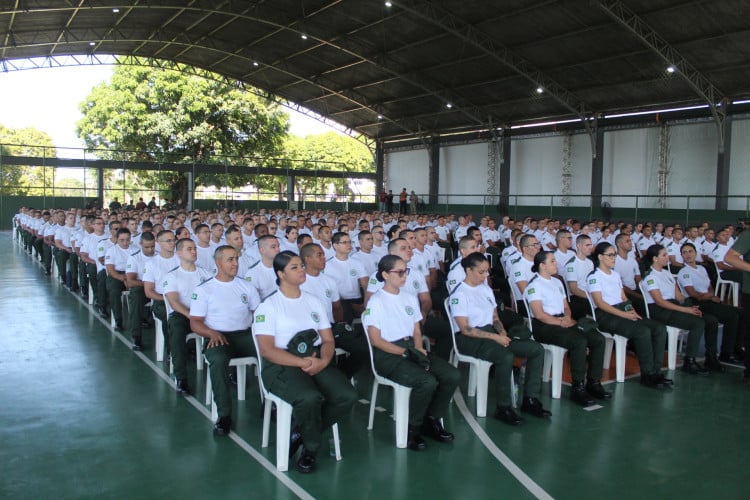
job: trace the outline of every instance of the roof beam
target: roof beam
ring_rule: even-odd
[[[408,11],[412,15],[440,27],[463,41],[475,47],[500,63],[510,68],[528,80],[534,85],[543,88],[546,93],[582,120],[592,141],[592,154],[596,155],[595,137],[587,119],[592,115],[583,101],[538,69],[486,34],[432,2],[425,2],[418,0],[400,0],[393,5]]]
[[[659,56],[683,78],[698,96],[707,103],[718,128],[719,153],[724,153],[724,137],[723,130],[727,104],[725,96],[714,86],[710,80],[699,71],[656,31],[652,28],[637,14],[631,10],[619,0],[599,0],[598,6],[614,20],[629,31]]]

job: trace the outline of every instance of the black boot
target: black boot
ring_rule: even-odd
[[[426,444],[420,433],[420,426],[409,425],[408,433],[407,448],[418,451],[426,448]]]
[[[597,399],[601,399],[608,400],[612,398],[612,394],[604,389],[600,381],[601,380],[589,378],[586,385],[586,390],[588,394]]]
[[[140,336],[133,336],[133,341],[132,350],[135,351],[141,351],[143,350],[142,337]]]
[[[695,358],[691,357],[686,357],[681,370],[692,375],[702,375],[704,376],[709,374],[709,370],[705,368],[700,366],[697,362]]]
[[[570,399],[584,407],[589,406],[594,404],[594,400],[589,396],[585,388],[583,381],[574,381],[571,390]]]
[[[710,371],[719,373],[723,373],[725,370],[718,358],[712,354],[706,353],[704,364],[704,368]]]
[[[454,440],[454,435],[446,430],[440,420],[428,415],[424,420],[421,429],[422,433],[440,442],[449,442]]]

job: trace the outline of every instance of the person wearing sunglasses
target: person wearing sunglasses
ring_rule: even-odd
[[[646,387],[663,388],[672,384],[672,380],[665,378],[661,372],[667,334],[665,325],[655,320],[642,318],[628,299],[620,276],[615,269],[618,253],[610,243],[602,242],[597,245],[593,254],[593,259],[597,269],[587,277],[587,286],[596,310],[597,322],[602,330],[607,332],[625,337],[633,342],[639,362],[641,374],[640,383]]]
[[[380,260],[375,278],[384,285],[369,298],[362,320],[373,349],[373,362],[378,373],[402,385],[413,388],[409,399],[409,426],[407,447],[413,450],[420,450],[426,447],[422,433],[440,442],[453,442],[454,436],[444,428],[440,418],[445,416],[453,394],[460,380],[460,372],[446,361],[431,353],[427,353],[422,346],[422,333],[421,329],[422,311],[415,295],[402,291],[410,274],[405,261],[396,255],[389,255]]]

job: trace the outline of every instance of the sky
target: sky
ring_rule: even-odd
[[[34,127],[49,134],[55,146],[59,148],[83,148],[85,144],[75,135],[75,122],[81,118],[78,106],[90,92],[91,88],[100,82],[108,80],[114,67],[106,64],[98,66],[74,66],[4,72],[0,71],[0,124],[10,128]],[[290,116],[292,134],[303,136],[328,132],[334,129],[314,119],[292,110],[286,109]],[[58,149],[58,156],[65,158],[78,158],[82,156],[80,152]]]

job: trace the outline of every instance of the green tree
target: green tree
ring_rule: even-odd
[[[171,71],[135,66],[119,66],[114,71],[111,81],[96,85],[80,107],[83,117],[77,124],[77,132],[89,149],[105,149],[96,153],[102,159],[163,162],[178,162],[229,165],[238,164],[236,157],[245,157],[242,164],[263,164],[265,160],[260,159],[279,155],[288,132],[288,116],[280,107],[253,94],[208,78]],[[137,171],[137,179],[143,188],[161,191],[164,198],[187,199],[187,183],[185,174],[165,171]],[[196,185],[223,185],[238,187],[251,183],[253,175],[202,174],[195,178]]]
[[[303,137],[292,136],[287,139],[285,147],[285,155],[290,161],[286,161],[286,166],[291,169],[324,170],[342,172],[375,172],[374,160],[368,148],[362,143],[351,137],[332,132],[320,134]],[[329,186],[333,185],[337,195],[351,195],[346,179],[334,178],[322,177],[295,177],[295,189],[300,200],[306,193],[317,194],[326,194]]]
[[[53,186],[54,167],[45,167],[44,162],[40,161],[38,166],[10,165],[1,164],[0,173],[0,188],[4,194],[21,196],[28,195],[41,195],[45,193],[45,188],[49,189]],[[3,144],[1,154],[11,156],[23,156],[45,158],[56,158],[56,151],[51,138],[47,133],[31,127],[19,129],[8,128],[0,124],[0,144]]]

